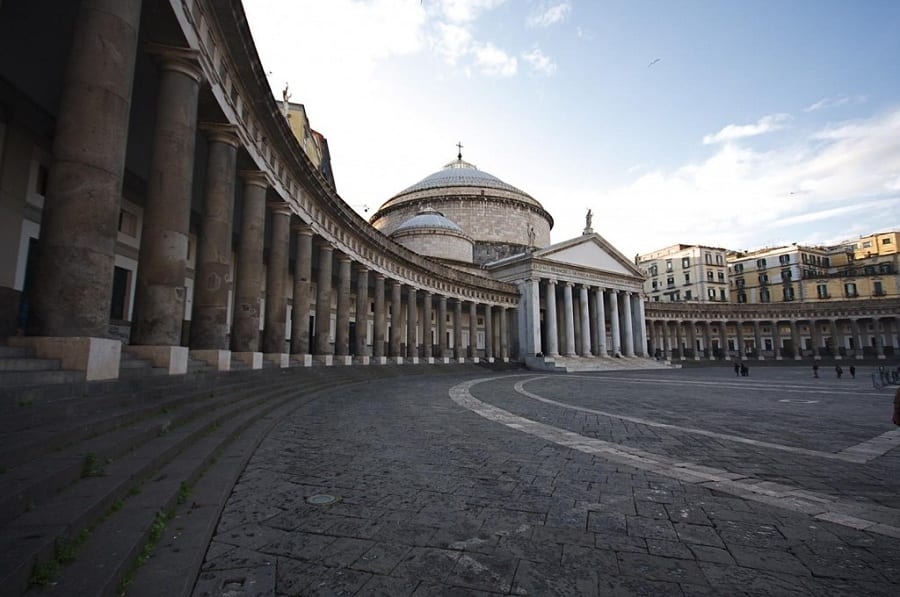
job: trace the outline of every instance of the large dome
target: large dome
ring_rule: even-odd
[[[402,226],[409,226],[419,222],[416,218],[430,210],[439,212],[458,225],[462,232],[474,242],[474,263],[482,264],[533,248],[548,247],[553,220],[539,202],[527,193],[466,161],[461,156],[387,200],[370,219],[371,225],[391,236]]]

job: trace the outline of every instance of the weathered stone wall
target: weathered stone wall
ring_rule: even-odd
[[[478,264],[486,264],[513,255],[520,254],[526,251],[528,247],[524,245],[512,243],[487,243],[476,243],[474,249],[474,262]]]
[[[454,260],[471,263],[473,259],[473,242],[454,232],[439,230],[414,230],[404,231],[394,235],[392,239],[408,249],[420,255]]]

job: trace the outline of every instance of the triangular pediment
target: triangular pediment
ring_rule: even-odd
[[[539,259],[570,265],[593,269],[616,274],[641,277],[640,271],[626,258],[603,238],[596,234],[587,234],[582,236],[555,244],[535,252],[533,256]]]

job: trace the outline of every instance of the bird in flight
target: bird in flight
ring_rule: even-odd
[[[653,66],[655,64],[661,61],[661,58],[654,58],[647,66],[647,68],[649,68]]]

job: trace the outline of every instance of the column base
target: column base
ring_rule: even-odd
[[[822,357],[819,355],[814,355],[813,358],[814,360],[818,361],[822,360]]]
[[[377,365],[386,365],[387,363],[387,357],[383,356],[375,356],[370,358],[370,364]]]
[[[189,350],[189,357],[204,362],[214,367],[219,371],[230,371],[231,367],[231,350],[204,349]]]
[[[857,360],[861,360],[865,357],[862,355],[855,355],[855,357],[853,357]]]
[[[350,355],[335,355],[333,359],[334,365],[341,366],[349,366],[353,365],[353,357]]]
[[[435,362],[439,364],[449,364],[451,361],[450,357],[436,357]]]
[[[840,355],[836,355],[832,358],[834,358],[834,360],[841,360],[844,358]]]
[[[462,364],[466,363],[466,358],[464,357],[454,357],[452,362]]]
[[[263,365],[263,353],[259,352],[231,352],[232,359],[237,361],[246,365],[251,369],[262,369]]]
[[[803,357],[801,356],[794,356],[794,360],[797,361],[803,360],[802,359]]]
[[[312,354],[290,354],[290,361],[292,366],[305,367],[312,367]]]
[[[353,356],[353,365],[370,365],[370,357],[366,355],[362,356]]]
[[[783,358],[782,356],[776,356],[775,359],[776,361],[780,361],[784,359]]]
[[[486,357],[488,358],[484,359],[487,363],[493,363],[495,362],[495,358],[493,357]]]
[[[186,374],[189,354],[189,348],[180,346],[160,346],[138,345],[130,345],[123,348],[125,352],[139,359],[149,360],[154,367],[166,369],[169,375],[177,375]]]
[[[879,360],[883,360],[887,358],[886,355],[877,355],[877,359]]]
[[[8,346],[31,348],[38,358],[59,360],[63,370],[81,371],[85,373],[85,379],[89,381],[115,379],[119,378],[122,345],[121,341],[104,338],[84,337],[50,337],[38,336],[20,337],[8,337]]]
[[[473,364],[477,364],[480,362],[480,358],[478,357],[470,357],[470,358],[465,360],[465,361]]]
[[[282,368],[286,368],[290,366],[290,355],[287,353],[263,353],[263,358],[264,362],[272,363],[277,367]]]
[[[326,366],[328,367],[333,366],[333,355],[328,354],[324,355],[313,355],[313,363],[320,366]]]
[[[435,359],[436,358],[428,356],[430,357],[424,357],[424,359],[425,363],[431,365],[435,363]]]
[[[404,357],[400,356],[395,356],[391,357],[388,357],[388,363],[392,364],[401,365],[404,363]]]

